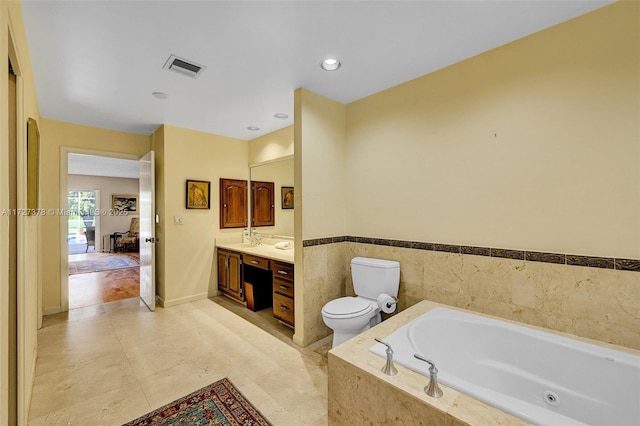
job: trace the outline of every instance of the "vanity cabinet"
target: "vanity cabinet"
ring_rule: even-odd
[[[243,254],[243,283],[245,291],[245,297],[247,304],[247,308],[253,311],[258,311],[272,307],[272,274],[270,268],[270,260],[268,259],[248,254]]]
[[[273,273],[273,313],[274,317],[287,324],[294,327],[294,265],[285,262],[275,261],[271,261],[271,269]]]
[[[242,261],[241,254],[239,253],[218,248],[217,254],[218,274],[218,290],[243,303],[244,299],[242,284]]]
[[[218,247],[217,252],[218,278],[218,290],[236,300],[246,304],[247,308],[253,311],[260,311],[266,309],[272,309],[274,317],[284,324],[293,327],[294,323],[294,265],[287,262],[259,256],[241,251]]]
[[[247,193],[247,181],[221,178],[220,181],[220,229],[231,228],[243,228],[247,227],[248,208]]]

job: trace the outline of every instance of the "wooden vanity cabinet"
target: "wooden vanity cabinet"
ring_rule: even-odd
[[[294,327],[294,265],[285,262],[275,261],[271,261],[271,269],[273,273],[273,313],[274,317],[287,324]]]
[[[239,253],[218,248],[217,254],[218,276],[218,290],[243,303],[244,297],[242,285],[242,266],[241,254]]]
[[[267,182],[251,181],[252,197],[252,226],[275,226],[275,187],[273,182]]]
[[[247,195],[247,181],[221,178],[220,181],[220,229],[233,228],[243,228],[247,227],[248,206]]]

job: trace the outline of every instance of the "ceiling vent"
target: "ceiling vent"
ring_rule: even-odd
[[[206,67],[176,56],[172,54],[165,63],[163,67],[165,69],[172,70],[191,77],[196,79],[206,68]]]

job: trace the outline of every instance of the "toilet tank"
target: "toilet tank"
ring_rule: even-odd
[[[351,260],[351,271],[354,288],[356,295],[372,299],[376,299],[380,294],[385,293],[397,297],[399,286],[400,263],[396,261],[371,258],[361,257],[356,257]]]

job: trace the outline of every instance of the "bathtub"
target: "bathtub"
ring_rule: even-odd
[[[536,425],[582,425],[625,426],[640,425],[640,356],[587,343],[531,328],[447,308],[436,307],[382,339],[393,347],[395,362],[428,377],[428,364],[414,358],[413,353],[419,353],[437,364],[439,382]],[[384,345],[377,343],[369,351],[386,358]]]

